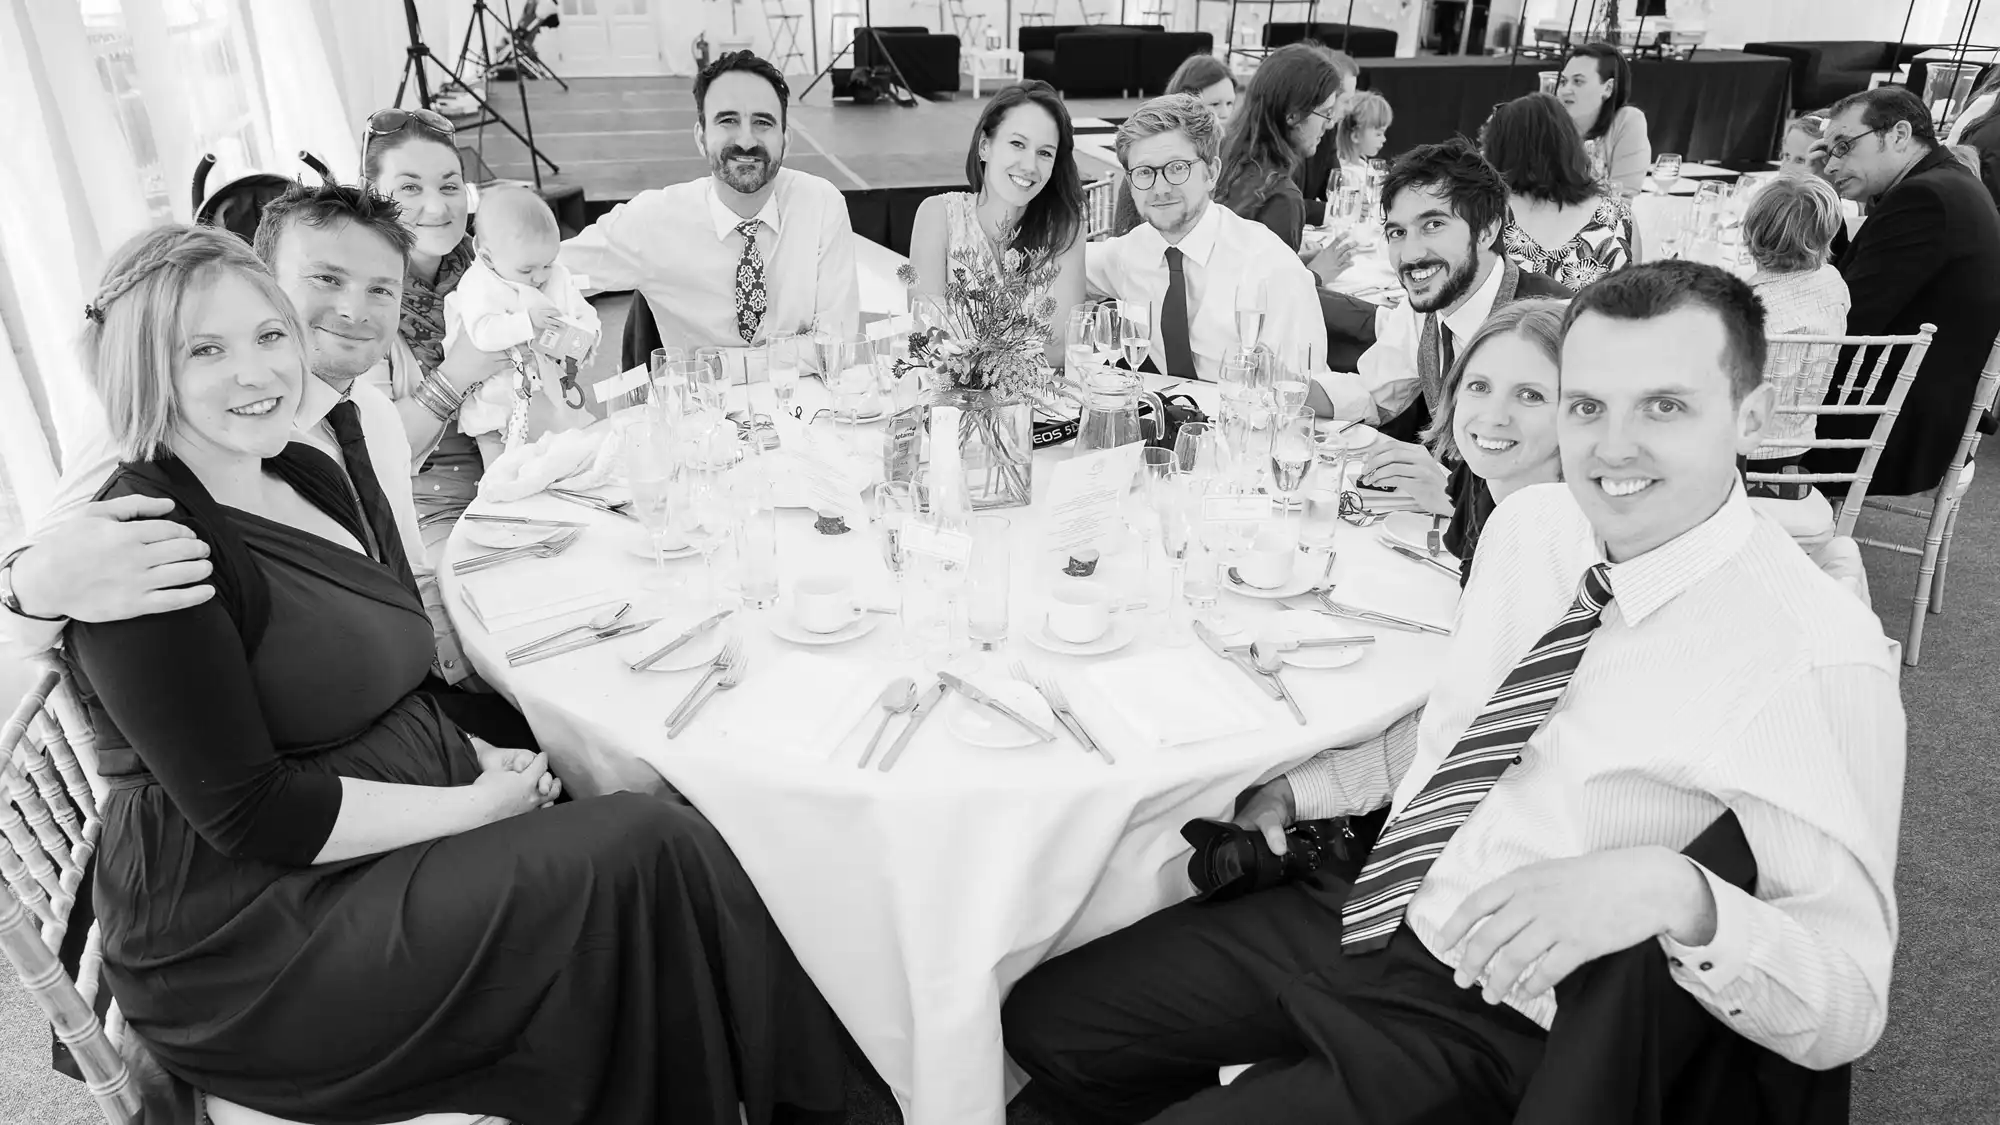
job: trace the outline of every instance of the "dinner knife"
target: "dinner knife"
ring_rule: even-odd
[[[1028,719],[1010,706],[950,672],[940,672],[939,676],[941,681],[974,703],[984,707],[1010,720],[1043,742],[1054,741],[1054,734]]]
[[[1426,564],[1455,579],[1461,577],[1460,570],[1422,552],[1413,549],[1402,543],[1384,540],[1385,544],[1395,553],[1410,560]]]
[[[1196,621],[1193,626],[1195,633],[1212,652],[1237,666],[1273,700],[1282,700],[1282,692],[1244,656],[1230,652],[1222,640],[1205,622]]]
[[[558,527],[585,527],[589,525],[580,522],[550,519],[476,513],[466,513],[459,517],[465,521],[490,523]]]
[[[588,647],[649,628],[661,619],[654,618],[620,625],[606,631],[548,648],[534,651],[524,656],[509,661],[509,666],[518,667]]]
[[[908,723],[880,760],[878,770],[885,772],[891,769],[925,718],[935,707],[949,688],[941,679],[923,697],[912,712]]]
[[[733,613],[734,608],[721,611],[698,623],[657,650],[630,664],[630,669],[634,671],[644,671],[714,627]]]

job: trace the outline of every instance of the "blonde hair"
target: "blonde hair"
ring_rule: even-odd
[[[1189,94],[1170,94],[1145,102],[1120,125],[1115,134],[1114,149],[1120,164],[1124,166],[1130,147],[1150,137],[1179,131],[1187,138],[1200,162],[1213,166],[1218,158],[1221,143],[1220,130],[1213,116],[1195,95]]]
[[[1341,164],[1354,163],[1364,159],[1356,149],[1359,132],[1369,128],[1389,128],[1393,123],[1393,109],[1385,97],[1373,91],[1360,91],[1347,98],[1336,127],[1335,137],[1337,159]]]
[[[1760,189],[1749,205],[1741,222],[1741,235],[1745,251],[1760,268],[1776,273],[1812,271],[1827,263],[1830,243],[1842,224],[1842,209],[1838,195],[1827,182],[1815,176],[1777,179]]]
[[[305,354],[306,331],[292,303],[262,260],[238,236],[211,227],[167,224],[131,238],[112,255],[95,297],[86,308],[86,324],[79,341],[79,357],[105,412],[108,427],[124,461],[153,461],[162,455],[182,419],[175,393],[175,377],[184,361],[190,298],[225,270],[241,276],[268,299],[298,344],[301,378],[311,378]]]
[[[495,239],[512,240],[539,235],[558,242],[561,238],[559,226],[550,206],[536,192],[524,187],[505,185],[482,191],[476,216],[475,242],[482,247],[489,246]]]
[[[1457,398],[1469,361],[1487,341],[1503,335],[1515,335],[1528,342],[1559,367],[1563,321],[1569,302],[1554,298],[1524,298],[1496,308],[1481,325],[1455,359],[1439,397],[1439,405],[1422,439],[1441,461],[1455,462],[1464,460],[1453,435],[1453,421]]]

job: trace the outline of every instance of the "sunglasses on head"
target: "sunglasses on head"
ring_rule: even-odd
[[[455,135],[455,126],[442,115],[427,109],[412,109],[390,108],[377,111],[368,118],[365,140],[374,136],[391,135],[401,131],[413,124],[422,129],[447,137]]]

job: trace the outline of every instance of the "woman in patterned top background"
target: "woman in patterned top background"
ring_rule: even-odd
[[[1523,271],[1543,274],[1576,291],[1635,260],[1636,231],[1630,206],[1617,196],[1603,193],[1591,179],[1581,140],[1559,102],[1549,95],[1535,93],[1497,106],[1481,134],[1482,151],[1508,184],[1510,216],[1502,235],[1504,255]]]

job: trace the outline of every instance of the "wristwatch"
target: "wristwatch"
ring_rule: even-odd
[[[60,617],[44,617],[27,613],[22,608],[13,586],[13,569],[17,558],[27,550],[27,545],[15,549],[0,558],[0,609],[20,617],[46,621],[61,621]]]

